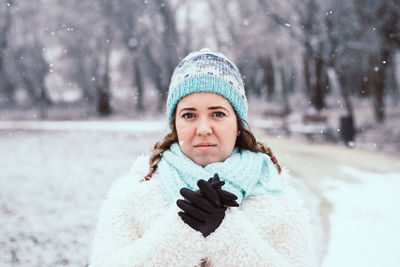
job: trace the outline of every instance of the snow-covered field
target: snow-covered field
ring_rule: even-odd
[[[127,171],[137,155],[141,153],[147,153],[152,143],[162,136],[161,131],[143,132],[138,127],[137,131],[129,132],[87,131],[24,131],[0,130],[0,266],[83,266],[87,264],[93,227],[96,223],[98,210],[113,180],[121,176]],[[140,127],[145,130],[149,127]]]
[[[325,196],[330,202],[334,204],[333,211],[330,217],[331,225],[330,238],[331,238],[323,266],[327,267],[336,266],[380,266],[391,267],[400,266],[400,248],[399,244],[400,236],[400,173],[378,174],[363,171],[350,166],[342,166],[342,172],[357,180],[353,183],[347,183],[339,180],[331,179],[326,183]]]
[[[3,126],[0,135],[0,266],[85,266],[88,262],[88,257],[93,228],[96,222],[98,210],[113,180],[121,176],[127,171],[137,155],[148,152],[150,145],[161,138],[166,127],[161,124],[150,129],[151,125],[110,122],[106,124],[80,124],[65,126],[54,126],[54,124],[39,124],[35,126],[37,130],[21,130],[24,126]],[[400,173],[384,174],[367,173],[350,166],[344,166],[342,171],[350,177],[351,183],[331,178],[326,180],[322,191],[325,198],[333,204],[333,210],[330,216],[330,241],[323,266],[400,266],[400,260],[398,247],[400,216],[396,216],[396,211],[400,209],[400,203],[397,191],[400,186]],[[299,179],[295,181],[315,216],[319,216],[318,201]],[[326,245],[321,243],[319,254],[323,256]],[[329,239],[321,236],[321,242]],[[314,222],[319,225],[320,220]]]

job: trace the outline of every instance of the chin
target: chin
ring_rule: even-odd
[[[213,163],[218,162],[218,160],[214,160],[210,159],[200,158],[201,159],[196,159],[195,162],[197,164],[203,167],[204,167],[209,164]]]

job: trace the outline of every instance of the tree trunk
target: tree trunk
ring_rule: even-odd
[[[108,92],[101,89],[99,89],[98,105],[98,109],[97,110],[99,114],[99,115],[104,116],[110,115],[112,112],[110,102],[110,96]]]
[[[392,56],[393,59],[392,64],[392,77],[394,85],[394,89],[393,94],[394,94],[393,101],[393,105],[396,106],[398,105],[400,97],[400,50],[397,50]]]
[[[274,70],[274,68],[271,60],[268,56],[268,58],[261,61],[263,72],[264,77],[263,78],[263,85],[264,83],[267,87],[267,99],[268,101],[272,100],[275,89]]]
[[[150,67],[150,74],[149,72],[150,77],[155,85],[157,90],[159,94],[158,100],[159,100],[158,106],[158,110],[161,111],[164,107],[166,96],[168,89],[168,87],[164,86],[163,83],[161,73],[162,73],[161,69],[159,65],[154,58],[150,50],[149,46],[145,46],[144,51],[145,56]]]
[[[45,90],[42,86],[40,89],[39,112],[41,120],[42,119],[47,119],[48,116],[47,111],[47,103],[46,98],[47,98]]]
[[[354,118],[352,100],[351,102],[351,97],[349,91],[346,86],[342,86],[341,80],[343,80],[343,77],[338,77],[340,74],[340,72],[336,71],[334,67],[332,65],[331,67],[327,67],[326,73],[327,73],[329,84],[334,94],[340,93],[342,95],[346,110],[347,110],[347,116],[350,117]]]
[[[8,43],[7,34],[11,27],[11,17],[10,10],[13,4],[13,0],[7,2],[7,7],[5,2],[1,4],[5,10],[5,14],[2,20],[3,24],[0,24],[0,92],[4,91],[8,104],[15,104],[15,97],[14,92],[15,86],[10,80],[7,76],[4,70],[3,65],[4,67],[5,50],[7,49]]]
[[[158,109],[159,111],[163,111],[165,107],[166,102],[168,95],[168,90],[166,90],[169,88],[167,88],[163,90],[161,90],[160,95],[160,99],[159,97],[160,103],[159,101]]]
[[[161,14],[164,21],[164,24],[166,28],[163,35],[165,42],[166,56],[165,61],[165,66],[167,78],[168,82],[172,75],[178,60],[177,48],[179,41],[179,36],[176,29],[176,25],[175,18],[171,10],[169,2],[164,1],[160,0],[157,0],[161,7]],[[168,85],[159,87],[160,92],[159,107],[159,112],[163,109],[167,98],[168,92]]]
[[[312,80],[310,67],[309,62],[312,56],[312,52],[309,50],[312,48],[308,48],[308,46],[309,45],[305,44],[306,50],[305,48],[305,53],[303,57],[304,72],[304,76],[305,86],[306,86],[305,90],[308,96],[310,96],[312,91]]]
[[[5,97],[7,100],[7,104],[11,106],[15,105],[17,102],[16,103],[15,90],[15,84],[9,80],[7,76],[5,74],[3,75],[0,71],[0,91],[3,90]]]
[[[140,113],[144,112],[143,97],[143,87],[141,74],[139,60],[138,58],[134,58],[133,61],[135,82],[137,90],[136,95],[136,111],[138,111]]]
[[[46,119],[48,116],[47,112],[48,108],[48,106],[52,104],[52,101],[48,93],[47,89],[45,85],[44,78],[45,80],[45,75],[41,75],[41,78],[39,82],[40,90],[40,98],[39,102],[40,116],[41,119]]]
[[[99,90],[98,99],[98,107],[97,112],[98,110],[99,115],[104,116],[111,115],[112,111],[110,103],[111,98],[110,91],[110,79],[109,74],[110,76],[109,66],[111,50],[111,45],[112,33],[111,29],[112,9],[112,5],[111,0],[105,0],[103,8],[104,8],[105,21],[104,30],[104,71],[102,75],[102,79]]]
[[[323,60],[320,56],[316,56],[314,59],[315,65],[316,82],[312,93],[312,101],[313,105],[318,111],[325,107],[324,98],[324,94],[326,83],[325,85],[324,64]]]
[[[97,112],[98,110],[99,115],[104,116],[111,115],[112,111],[110,103],[111,98],[110,93],[110,87],[109,68],[109,64],[110,50],[109,45],[106,44],[105,55],[105,68],[100,85],[98,89],[99,93],[98,98],[98,107]]]
[[[340,80],[344,80],[342,79],[344,78],[340,79],[339,77],[338,81],[337,86],[340,87],[341,95],[342,93],[343,100],[345,104],[345,108],[347,109],[348,117],[350,117],[354,118],[354,111],[352,103],[351,98],[350,92],[348,88],[345,84],[344,82],[340,83]],[[339,73],[337,72],[335,71],[335,73]],[[343,75],[345,74],[340,74]],[[343,84],[345,85],[340,85]]]
[[[1,73],[3,69],[4,57],[4,52],[7,47],[8,43],[7,37],[7,33],[11,27],[11,18],[10,9],[13,3],[13,0],[9,1],[7,1],[7,7],[4,2],[3,4],[2,2],[3,7],[1,8],[5,8],[5,14],[4,18],[0,21],[4,23],[1,25],[0,23],[0,73]]]
[[[373,102],[374,108],[375,118],[378,123],[382,123],[385,118],[385,104],[384,100],[385,94],[385,74],[387,68],[383,62],[387,63],[390,56],[390,52],[387,48],[383,47],[378,58],[378,62],[373,62],[376,63],[371,65],[374,66],[373,75],[373,80],[372,84],[373,88]]]
[[[224,44],[224,43],[221,38],[221,35],[218,29],[219,29],[219,21],[218,23],[219,13],[217,13],[221,10],[220,6],[221,2],[218,2],[214,0],[208,0],[208,3],[210,7],[210,9],[212,13],[211,20],[212,18],[212,25],[211,29],[213,32],[213,33],[215,40],[218,49],[222,47]],[[189,3],[186,5],[189,6]]]
[[[6,43],[6,41],[0,39],[0,73],[2,73],[3,68],[4,56],[4,52],[5,48],[2,47],[6,44],[2,44],[3,42]],[[2,34],[1,32],[0,35]],[[1,35],[0,37],[1,39]]]
[[[281,71],[282,89],[282,96],[284,104],[284,113],[286,114],[290,114],[291,110],[289,102],[289,84],[286,78],[285,71],[283,67],[281,67]]]

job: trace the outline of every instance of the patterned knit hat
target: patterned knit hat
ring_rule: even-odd
[[[213,52],[209,49],[206,48],[189,54],[181,61],[175,69],[170,82],[169,91],[167,102],[167,110],[168,120],[170,121],[177,104],[180,99],[189,94],[197,92],[207,92],[216,93],[224,97],[230,102],[237,114],[241,119],[246,120],[248,108],[247,100],[245,94],[243,81],[238,69],[223,53]]]

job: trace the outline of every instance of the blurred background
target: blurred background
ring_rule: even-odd
[[[385,266],[399,266],[400,257],[393,239],[400,238],[400,233],[394,225],[400,223],[400,219],[392,216],[400,205],[395,189],[400,186],[400,4],[397,0],[221,0],[217,1],[207,0],[108,0],[86,1],[34,0],[30,1],[0,0],[0,265],[5,266],[85,266],[88,262],[91,236],[101,202],[113,181],[127,171],[137,155],[149,152],[150,146],[168,131],[165,112],[165,104],[171,75],[178,62],[190,52],[206,47],[222,52],[235,62],[242,73],[249,102],[249,122],[259,138],[271,146],[283,164],[288,167],[313,214],[319,245],[317,255],[324,266],[376,266],[383,258],[388,259]],[[372,203],[371,194],[380,200]]]

